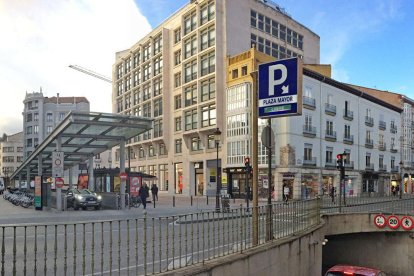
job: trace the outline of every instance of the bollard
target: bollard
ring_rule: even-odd
[[[155,198],[153,196],[153,208],[155,208],[156,207]]]
[[[192,207],[193,205],[193,196],[191,194],[190,199],[190,203]]]
[[[173,207],[175,207],[175,196],[173,196]]]

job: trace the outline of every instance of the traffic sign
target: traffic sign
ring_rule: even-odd
[[[63,176],[64,168],[64,153],[61,151],[56,151],[52,153],[52,176],[55,177],[61,177]]]
[[[55,184],[57,188],[62,188],[64,184],[64,182],[63,178],[58,177],[56,178],[55,179]]]
[[[404,216],[403,218],[402,216],[400,223],[403,229],[408,231],[414,228],[414,222],[412,218],[408,216]]]
[[[388,226],[392,229],[398,229],[399,225],[400,227],[400,222],[397,216],[396,216],[393,215],[388,217]]]
[[[385,216],[380,214],[374,217],[374,224],[379,228],[383,228],[387,224],[387,220]]]
[[[120,176],[121,180],[126,180],[128,176],[127,173],[123,172],[121,172],[119,176]]]
[[[258,89],[259,93],[259,98],[258,105],[260,118],[280,117],[296,115],[301,115],[302,109],[302,61],[297,58],[290,58],[259,65],[259,74],[258,81],[259,85]]]

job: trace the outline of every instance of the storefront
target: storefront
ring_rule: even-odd
[[[378,193],[379,189],[378,188],[378,183],[379,175],[376,173],[370,172],[366,172],[362,174],[362,193]]]
[[[332,175],[323,175],[322,178],[322,195],[329,195],[329,191],[330,192],[332,187],[334,184],[334,176]]]
[[[196,192],[194,193],[198,196],[200,196],[204,195],[205,186],[204,179],[203,162],[196,162],[195,164],[194,162],[195,180],[195,185],[194,189]]]
[[[119,176],[120,172],[119,168],[108,169],[104,168],[94,169],[94,174],[95,186],[94,191],[102,193],[119,193],[121,181]],[[153,181],[157,178],[155,176],[139,172],[129,172],[129,169],[125,169],[128,176],[126,183],[126,193],[131,193],[131,185],[133,186],[132,193],[135,193],[134,187],[140,187],[144,182],[148,182],[148,186],[150,187],[149,182]],[[88,175],[84,174],[80,174],[77,186],[80,189],[84,188],[84,187],[87,182]]]
[[[310,199],[316,197],[319,193],[319,188],[318,175],[316,174],[302,174],[301,181],[301,198],[304,199]]]
[[[246,176],[246,171],[245,167],[236,167],[234,168],[225,168],[224,171],[227,175],[227,193],[233,198],[245,198],[247,189],[247,184],[246,186],[247,182],[251,190],[252,183],[252,179],[250,175]]]
[[[174,193],[177,194],[182,194],[182,193],[185,188],[185,186],[183,180],[183,163],[175,163],[174,166],[174,171],[175,175],[174,180]]]

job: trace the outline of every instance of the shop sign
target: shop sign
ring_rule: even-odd
[[[295,178],[295,174],[293,173],[284,173],[282,174],[283,178]]]

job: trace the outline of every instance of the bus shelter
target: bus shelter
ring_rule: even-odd
[[[64,171],[69,170],[78,165],[87,162],[89,163],[89,168],[93,168],[93,157],[115,146],[120,146],[120,174],[125,173],[125,145],[126,141],[153,128],[153,119],[148,118],[117,114],[93,112],[85,112],[71,111],[60,123],[36,148],[10,177],[12,179],[18,178],[20,184],[22,179],[26,179],[29,184],[31,179],[35,178],[35,197],[39,197],[39,191],[44,192],[43,186],[41,181],[42,177],[52,177],[58,179],[62,177]],[[61,210],[61,189],[56,185],[56,205],[58,210]],[[121,200],[122,207],[124,205],[125,195],[125,179],[123,179],[120,186]],[[93,169],[89,171],[89,184],[93,186],[94,180]],[[50,199],[50,185],[47,185],[45,189],[49,190],[48,197]]]

